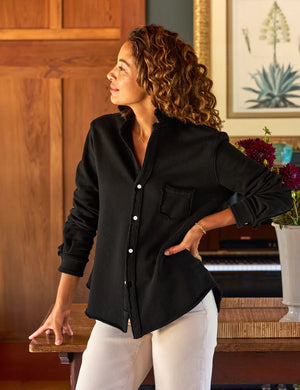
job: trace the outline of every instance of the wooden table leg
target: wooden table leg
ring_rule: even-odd
[[[78,377],[81,364],[82,360],[82,353],[73,353],[73,358],[71,364],[70,376],[71,390],[75,390],[76,385]]]
[[[62,364],[70,364],[70,388],[71,390],[75,390],[76,385],[82,360],[82,353],[80,352],[74,353],[76,352],[72,353],[59,353],[59,357]]]

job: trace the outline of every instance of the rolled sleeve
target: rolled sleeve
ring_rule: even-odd
[[[292,205],[291,189],[283,185],[281,176],[279,175],[246,156],[235,147],[229,143],[228,136],[225,132],[223,138],[216,151],[215,162],[216,175],[220,185],[224,186],[232,191],[243,195],[243,199],[230,206],[236,221],[237,227],[241,227],[247,224],[256,227],[266,220],[283,213],[291,209]]]
[[[89,260],[89,256],[97,230],[99,209],[99,199],[98,182],[93,143],[93,127],[91,126],[86,139],[83,151],[82,158],[77,167],[76,176],[76,188],[73,195],[73,207],[70,211],[68,218],[64,225],[63,232],[64,242],[58,248],[58,253],[61,257],[61,263],[58,271],[78,276],[83,276],[84,271],[86,264]]]

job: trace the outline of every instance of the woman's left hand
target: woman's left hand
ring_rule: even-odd
[[[198,251],[198,249],[199,243],[203,235],[203,233],[200,228],[196,225],[194,225],[186,234],[181,243],[177,245],[171,247],[165,250],[164,254],[167,255],[171,255],[179,252],[185,249],[189,250],[193,256],[201,260],[201,257]]]

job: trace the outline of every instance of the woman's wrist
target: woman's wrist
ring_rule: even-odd
[[[204,230],[206,233],[217,228],[220,228],[231,225],[236,223],[235,219],[232,212],[230,208],[226,209],[213,214],[208,215],[196,222],[194,226],[200,233],[201,231],[203,236],[205,234],[199,225],[201,225]]]
[[[196,232],[201,236],[199,237],[202,237],[207,234],[207,228],[205,224],[200,220],[201,221],[197,221],[194,225],[194,228]]]
[[[73,303],[68,300],[69,301],[57,300],[56,299],[54,306],[54,308],[60,311],[66,311],[71,309],[72,304]]]
[[[197,226],[203,234],[204,235],[208,234],[207,233],[207,231],[205,227],[201,221],[199,221],[195,223],[195,226]]]

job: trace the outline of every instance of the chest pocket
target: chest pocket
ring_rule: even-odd
[[[170,218],[178,219],[190,215],[191,210],[192,206],[192,201],[194,192],[193,188],[180,187],[171,185],[169,184],[165,184],[162,190],[162,193],[160,207],[160,213],[164,214]]]

